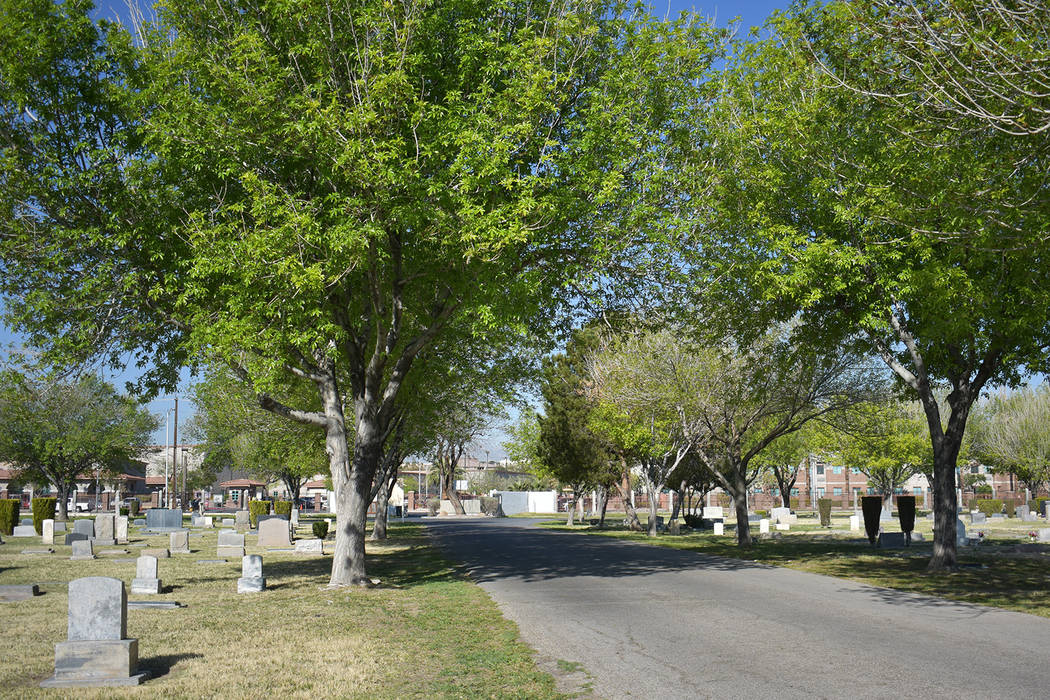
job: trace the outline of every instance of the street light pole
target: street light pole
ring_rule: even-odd
[[[178,418],[178,398],[176,394],[174,398],[174,417],[173,424],[172,447],[172,470],[177,480],[177,471],[178,467],[177,456],[177,440]],[[169,489],[168,495],[169,499],[168,508],[171,508],[171,494]]]

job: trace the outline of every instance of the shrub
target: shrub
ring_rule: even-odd
[[[916,509],[916,499],[914,495],[902,495],[897,497],[898,512],[898,516],[902,531],[906,533],[911,533],[914,529]],[[910,534],[906,539],[910,544]]]
[[[881,495],[868,495],[861,498],[862,511],[864,520],[865,530],[871,544],[875,545],[880,525],[880,519],[883,500]]]
[[[249,502],[250,525],[252,529],[258,528],[258,522],[257,520],[259,515],[267,515],[270,511],[270,502],[257,500]]]
[[[325,521],[316,521],[312,523],[312,532],[315,537],[321,539],[326,539],[328,532],[328,523]]]
[[[769,514],[768,510],[756,510],[754,513],[762,518],[768,518]]]
[[[1003,505],[1003,501],[999,499],[980,499],[976,501],[977,510],[989,517],[1002,512]]]
[[[700,515],[688,514],[684,514],[683,519],[686,526],[695,529],[703,529],[702,517]]]
[[[128,506],[129,516],[134,517],[138,517],[141,507],[141,502],[137,498],[131,500]]]
[[[1004,511],[1007,517],[1011,518],[1015,517],[1016,513],[1016,509],[1017,501],[1010,499],[1012,500],[1005,500],[1003,504],[1004,506]]]
[[[482,512],[491,516],[497,516],[501,511],[499,498],[482,496],[480,499]]]
[[[819,513],[820,523],[823,526],[830,527],[831,523],[831,519],[832,499],[822,498],[817,501]]]
[[[291,518],[291,511],[294,504],[290,501],[274,501],[274,514],[286,516],[290,521]]]
[[[32,499],[31,506],[34,527],[38,535],[42,534],[42,522],[46,519],[54,520],[57,504],[57,498],[51,497],[36,497]]]
[[[20,499],[0,499],[0,533],[7,535],[12,535],[14,527],[19,523]]]

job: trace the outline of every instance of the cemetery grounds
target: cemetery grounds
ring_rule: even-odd
[[[607,513],[604,530],[588,523],[567,528],[564,517],[543,523],[542,527],[617,538],[711,555],[747,560],[852,580],[889,589],[922,594],[1050,617],[1050,543],[1031,542],[1028,534],[1050,526],[1044,518],[1026,522],[1016,518],[993,519],[971,526],[969,514],[961,515],[972,545],[958,546],[959,571],[933,574],[925,572],[932,552],[932,523],[918,513],[914,529],[926,540],[901,549],[873,549],[863,532],[849,531],[849,512],[834,512],[830,528],[820,526],[818,514],[802,512],[789,530],[760,535],[757,522],[752,524],[753,547],[744,550],[736,545],[735,518],[726,519],[724,536],[715,536],[710,529],[695,532],[683,527],[680,536],[662,533],[653,539],[643,532],[632,532],[622,525],[624,514]],[[883,522],[884,532],[901,532],[896,515],[892,521]],[[639,510],[638,515],[644,526],[649,515]]]
[[[160,596],[132,595],[130,589],[141,547],[168,548],[169,534],[143,535],[131,526],[128,546],[96,547],[95,553],[125,549],[127,553],[84,561],[70,561],[71,546],[56,544],[54,554],[21,554],[23,549],[41,547],[40,538],[5,537],[0,549],[0,584],[39,584],[42,595],[20,602],[0,602],[0,613],[10,636],[0,660],[0,697],[249,697],[472,698],[483,697],[558,698],[553,677],[537,669],[530,649],[520,641],[516,627],[502,616],[490,597],[463,576],[428,543],[420,525],[391,522],[388,542],[368,543],[370,576],[383,582],[373,589],[326,589],[332,557],[268,551],[254,547],[256,536],[248,535],[246,553],[262,555],[266,592],[237,594],[240,558],[219,565],[196,562],[215,558],[218,529],[191,529],[190,552],[159,559]],[[37,685],[54,673],[54,644],[66,640],[68,581],[85,576],[108,576],[124,580],[130,600],[179,601],[180,609],[128,609],[128,636],[139,640],[140,669],[151,671],[152,679],[137,687],[46,691]],[[310,521],[303,519],[299,535],[309,537]],[[330,537],[324,545],[328,553],[334,544]]]

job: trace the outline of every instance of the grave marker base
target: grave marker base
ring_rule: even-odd
[[[41,683],[40,687],[105,687],[139,685],[149,676],[148,672],[135,673],[138,663],[138,639],[118,640],[68,641],[55,644],[55,675]]]

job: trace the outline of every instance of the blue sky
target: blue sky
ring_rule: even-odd
[[[736,17],[740,18],[742,35],[751,26],[760,25],[769,14],[777,9],[785,9],[790,3],[786,1],[756,0],[750,2],[702,3],[685,2],[681,0],[672,0],[652,5],[655,14],[674,16],[683,11],[694,10],[705,16],[714,18],[717,24],[723,26]],[[122,19],[127,13],[125,0],[107,1],[98,2],[97,17],[109,19]],[[124,371],[106,373],[106,377],[122,390],[125,382],[134,380],[141,372],[131,367]],[[502,431],[498,431],[489,438],[480,452],[488,448],[493,459],[505,457],[499,443],[504,439]],[[163,396],[149,403],[148,407],[163,419],[166,412],[174,405],[170,396]],[[21,344],[21,339],[0,322],[0,348]],[[189,401],[179,401],[180,434],[186,419],[192,415],[192,408]],[[164,425],[155,434],[156,443],[161,444],[166,442]],[[188,389],[190,379],[186,373],[180,391]]]

